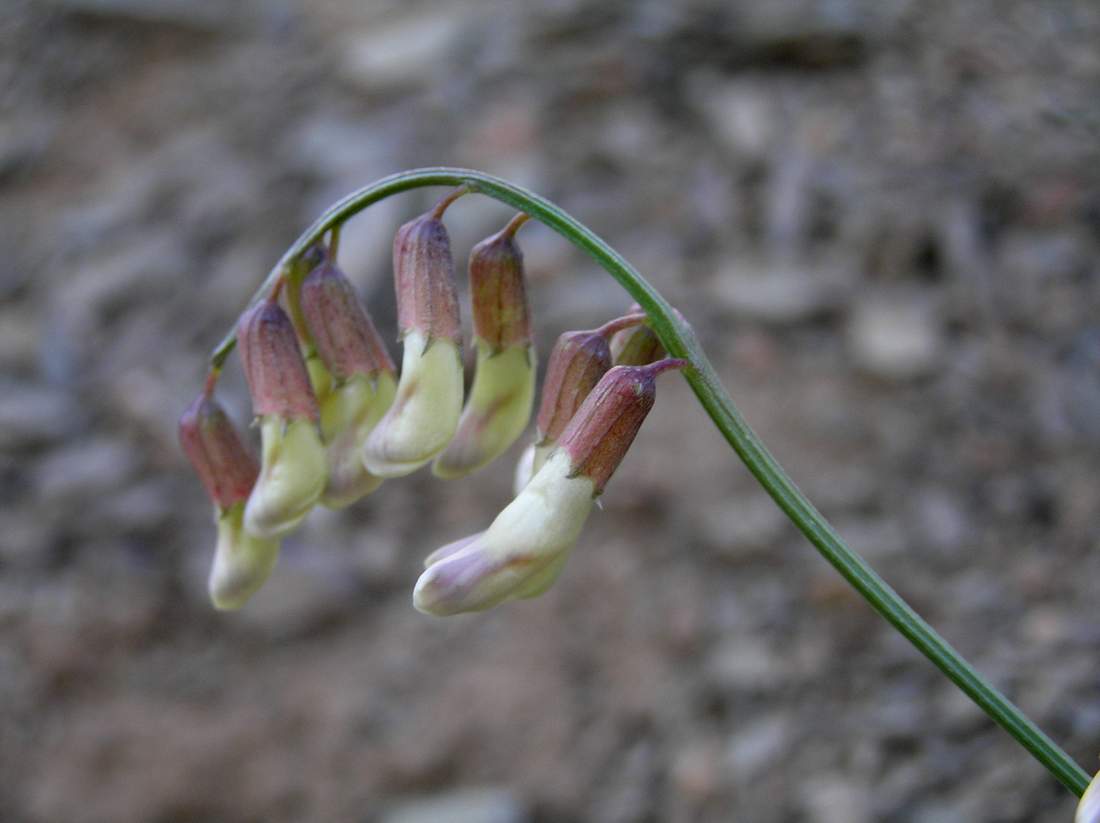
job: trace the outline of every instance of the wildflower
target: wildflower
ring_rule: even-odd
[[[470,254],[469,273],[477,364],[470,394],[451,443],[433,464],[434,475],[445,478],[460,477],[481,468],[505,451],[522,433],[529,419],[534,399],[536,364],[531,338],[530,315],[524,283],[522,253],[515,241],[515,231],[529,218],[521,213],[500,232],[476,245]]]
[[[399,324],[404,347],[401,373],[394,402],[367,439],[362,456],[368,471],[380,477],[399,477],[410,473],[442,453],[455,433],[462,408],[463,388],[460,321],[449,237],[441,219],[446,207],[465,191],[460,190],[443,199],[433,210],[401,226],[394,240],[393,253]]]
[[[655,378],[660,372],[685,365],[681,360],[665,360],[647,366],[611,368],[601,379],[561,434],[560,444],[526,486],[485,531],[444,547],[430,555],[414,590],[413,605],[422,612],[442,616],[486,609],[510,599],[534,597],[544,592],[557,578],[598,496],[624,456],[655,399]]]
[[[243,313],[238,325],[238,336],[245,375],[249,385],[254,410],[259,422],[262,444],[260,473],[244,511],[244,529],[254,537],[269,538],[281,536],[296,527],[320,497],[326,482],[326,458],[317,423],[320,412],[290,319],[278,304],[275,294]]]
[[[550,355],[536,422],[537,430],[536,438],[520,458],[515,479],[515,489],[517,494],[532,476],[537,473],[556,446],[560,435],[593,388],[612,364],[608,338],[611,334],[640,323],[645,315],[637,314],[616,319],[594,330],[564,332],[558,339]],[[530,474],[524,469],[530,465]]]
[[[260,471],[255,460],[244,445],[221,405],[209,394],[209,390],[198,397],[184,413],[179,422],[179,435],[182,448],[198,474],[213,502],[217,536],[214,562],[208,581],[208,590],[213,603],[217,609],[238,609],[267,579],[277,558],[280,543],[274,539],[253,537],[243,529],[244,507]]]
[[[320,501],[326,505],[335,508],[347,505],[376,489],[383,480],[369,472],[362,460],[362,450],[368,436],[393,402],[396,390],[395,367],[380,336],[346,276],[327,260],[316,267],[303,281],[300,293],[301,309],[320,362],[314,365],[311,380],[314,386],[323,385],[328,387],[320,396],[320,425],[327,456],[327,482]]]

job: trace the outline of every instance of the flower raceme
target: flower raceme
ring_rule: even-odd
[[[424,613],[443,616],[486,609],[508,600],[533,597],[544,592],[556,580],[597,498],[621,461],[655,400],[655,377],[663,371],[685,365],[684,361],[668,359],[645,366],[618,366],[605,373],[563,431],[559,445],[521,491],[485,531],[439,549],[426,559],[426,568],[414,589],[414,606]]]
[[[218,360],[204,391],[179,421],[181,444],[214,501],[218,540],[208,585],[216,608],[240,608],[270,575],[278,554],[280,539],[299,524],[316,503],[339,509],[370,493],[387,478],[408,474],[430,462],[435,476],[454,479],[478,470],[506,451],[525,430],[534,404],[536,362],[521,252],[514,235],[528,218],[522,213],[470,251],[469,271],[476,364],[469,396],[463,405],[462,337],[450,241],[441,217],[462,189],[399,229],[394,240],[394,278],[403,355],[400,375],[356,291],[335,263],[335,228],[327,251],[316,245],[288,265],[266,298],[241,313],[236,336],[262,446],[258,466],[212,393],[222,362]],[[552,351],[537,418],[537,430],[515,498],[485,531],[435,551],[413,593],[415,607],[439,615],[480,610],[507,600],[537,596],[556,580],[594,504],[653,404],[655,376],[684,362],[658,358],[662,353],[639,309],[593,330],[562,333]],[[613,350],[626,365],[612,367]]]

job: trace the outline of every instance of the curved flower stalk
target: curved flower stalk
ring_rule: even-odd
[[[522,253],[515,240],[515,232],[529,217],[520,213],[502,230],[474,247],[469,258],[469,275],[477,361],[473,383],[455,435],[448,447],[433,463],[433,474],[448,479],[460,477],[482,468],[508,449],[523,432],[531,415],[535,389],[536,360],[532,339],[530,314],[524,278]]]
[[[243,364],[261,434],[261,466],[259,476],[245,507],[243,523],[246,531],[257,539],[281,537],[297,526],[321,496],[327,480],[326,454],[318,428],[319,410],[291,321],[273,296],[269,299],[245,311],[238,326]]]
[[[508,600],[534,597],[544,592],[556,580],[599,494],[632,443],[655,398],[655,377],[663,371],[684,366],[684,360],[668,360],[642,367],[616,367],[607,372],[581,406],[562,435],[561,444],[510,505],[501,512],[486,531],[445,546],[430,555],[414,590],[413,605],[422,612],[442,616],[486,609]]]
[[[975,669],[889,586],[860,555],[853,551],[793,482],[741,415],[688,324],[634,267],[595,233],[553,203],[520,186],[473,169],[427,168],[400,172],[367,185],[332,205],[286,250],[253,297],[252,306],[271,294],[300,260],[326,234],[371,205],[398,193],[428,186],[459,186],[462,192],[477,192],[530,215],[588,254],[642,306],[648,317],[647,321],[668,353],[689,362],[683,373],[700,404],[735,453],[778,506],[828,563],[866,600],[869,605],[1074,794],[1081,796],[1089,784],[1091,776],[1019,709]],[[237,343],[236,333],[231,329],[211,353],[210,364],[216,374]]]
[[[346,506],[375,490],[383,482],[381,478],[370,473],[363,462],[362,451],[368,436],[392,404],[396,391],[395,366],[378,332],[346,276],[331,262],[326,261],[314,269],[302,283],[299,296],[302,313],[320,361],[314,371],[323,369],[328,390],[320,397],[320,425],[327,456],[327,482],[320,501],[333,509]]]
[[[449,237],[441,219],[446,208],[466,190],[458,190],[445,198],[431,211],[401,226],[394,240],[393,253],[399,324],[404,347],[401,373],[394,402],[367,439],[362,453],[367,470],[380,477],[405,476],[432,460],[447,447],[457,428],[463,400],[463,369],[461,359],[461,329]]]
[[[259,468],[254,458],[244,445],[224,409],[209,393],[209,387],[183,414],[179,422],[179,435],[181,446],[201,479],[213,503],[217,535],[215,555],[208,581],[208,592],[216,609],[238,609],[268,578],[278,556],[279,544],[278,540],[254,537],[243,530],[244,507],[259,473]]]

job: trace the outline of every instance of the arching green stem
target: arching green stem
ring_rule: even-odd
[[[972,700],[1077,796],[1081,796],[1091,777],[999,691],[990,684],[845,543],[787,475],[739,413],[697,341],[692,329],[633,267],[597,235],[549,201],[521,187],[480,172],[447,168],[426,168],[391,175],[348,195],[321,215],[285,253],[252,299],[261,299],[286,270],[327,232],[372,204],[402,191],[431,186],[463,186],[473,193],[481,193],[522,211],[554,230],[595,259],[649,315],[651,325],[670,357],[685,359],[690,364],[683,372],[702,406],[753,475],[814,547],[874,608]],[[232,331],[213,352],[211,366],[219,368],[236,342]]]

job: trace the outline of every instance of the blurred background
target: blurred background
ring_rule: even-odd
[[[426,2],[403,0],[3,0],[0,32],[0,820],[81,822],[314,821],[501,823],[749,820],[824,823],[1070,820],[1075,800],[851,593],[754,484],[675,376],[662,377],[657,405],[555,588],[542,598],[471,617],[431,620],[410,607],[420,560],[436,546],[482,528],[508,500],[514,454],[471,479],[445,484],[420,471],[342,512],[317,511],[290,540],[269,586],[241,613],[216,614],[204,595],[214,536],[210,506],[176,446],[176,418],[201,387],[205,357],[282,251],[330,201],[401,168],[441,164],[479,167],[545,193],[609,240],[688,316],[750,422],[826,516],[938,629],[1091,771],[1100,755],[1100,526],[1100,7],[1092,0],[889,0]],[[593,327],[629,304],[615,284],[547,228],[522,230],[542,354],[563,329]],[[442,193],[411,192],[370,209],[346,228],[340,257],[389,339],[395,339],[389,246],[395,229]],[[470,196],[447,213],[457,260],[511,215],[502,205]],[[242,424],[250,412],[235,358],[220,394]]]

